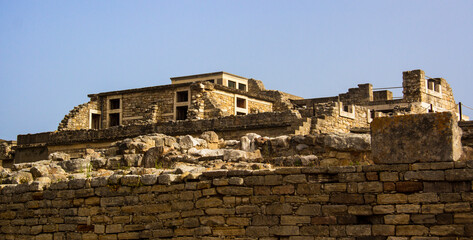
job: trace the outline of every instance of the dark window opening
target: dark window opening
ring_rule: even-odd
[[[236,82],[228,80],[228,86],[229,88],[233,88],[236,89]]]
[[[237,107],[240,108],[245,108],[246,110],[246,99],[238,98],[237,99]]]
[[[239,83],[238,88],[239,90],[246,91],[246,85],[244,84]]]
[[[351,105],[343,105],[343,111],[352,113],[353,111],[353,109]]]
[[[246,115],[246,113],[241,112],[237,112],[237,115]]]
[[[186,120],[187,118],[188,106],[179,106],[181,107],[176,107],[176,120]]]
[[[110,104],[110,108],[111,110],[116,109],[120,109],[120,99],[110,99],[109,104]]]
[[[440,92],[440,83],[437,82],[433,79],[429,79],[427,82],[427,88],[430,90],[437,91],[435,92]]]
[[[430,90],[434,90],[434,81],[432,80],[428,80],[428,89]]]
[[[91,130],[92,129],[96,129],[96,130],[100,128],[100,114],[92,114]]]
[[[375,111],[373,110],[369,113],[371,114],[371,118],[374,119],[375,117]]]
[[[118,113],[111,113],[113,114],[109,114],[109,127],[118,126],[120,125],[120,114]]]
[[[434,87],[434,91],[439,92],[440,92],[440,84],[435,84]]]
[[[220,79],[217,79],[217,84],[223,85],[221,77]]]
[[[212,80],[207,80],[207,82],[214,83],[215,82],[214,79],[210,79]]]
[[[181,92],[177,92],[177,102],[187,102],[188,100],[188,91],[179,91]]]

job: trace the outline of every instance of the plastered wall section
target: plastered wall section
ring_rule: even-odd
[[[76,179],[66,182],[11,185],[1,185],[0,208],[0,239],[227,239],[231,238],[264,239],[394,239],[389,237],[433,239],[445,239],[451,237],[458,239],[471,239],[473,235],[472,189],[473,171],[473,161],[463,162],[448,162],[316,168],[283,168],[272,171],[222,170],[205,172],[196,179],[182,175],[163,174],[159,175],[119,175],[89,179]]]

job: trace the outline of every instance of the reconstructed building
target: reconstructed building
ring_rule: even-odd
[[[428,78],[423,70],[413,70],[403,72],[403,80],[402,84],[403,94],[403,98],[393,99],[393,93],[388,90],[382,90],[374,91],[372,84],[359,84],[357,88],[351,88],[346,92],[333,97],[292,100],[291,101],[303,116],[316,118],[312,121],[314,131],[320,132],[348,130],[346,127],[360,127],[370,122],[376,117],[397,115],[414,114],[433,112],[452,112],[460,119],[458,106],[454,99],[452,89],[445,79],[441,78]],[[468,120],[468,116],[462,116],[462,120]]]
[[[80,156],[85,149],[102,149],[108,147],[115,141],[146,134],[159,133],[175,136],[184,135],[199,135],[206,131],[214,131],[223,139],[236,139],[248,133],[254,133],[270,137],[293,134],[297,135],[357,132],[369,131],[370,122],[376,117],[391,115],[400,115],[433,112],[453,112],[459,119],[459,112],[453,96],[452,90],[446,80],[441,78],[427,78],[423,70],[404,71],[402,84],[403,97],[395,100],[391,91],[375,89],[371,84],[361,84],[345,93],[333,97],[305,99],[276,90],[266,90],[261,81],[224,72],[218,72],[171,78],[171,84],[167,85],[91,94],[89,102],[75,107],[59,124],[58,131],[34,134],[18,135],[15,162],[33,161],[47,158],[50,153],[57,151],[66,152],[72,156]],[[463,115],[462,120],[469,119]]]
[[[289,99],[294,100],[302,98],[277,91],[266,91],[261,81],[250,79],[224,72],[215,72],[203,74],[170,78],[173,84],[143,88],[90,94],[90,101],[75,108],[65,117],[59,125],[58,130],[101,129],[122,125],[145,124],[181,120],[193,120],[214,118],[219,117],[286,110],[290,108]]]

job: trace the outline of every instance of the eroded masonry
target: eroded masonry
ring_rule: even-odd
[[[205,132],[196,138],[189,135],[176,137],[155,133],[117,141],[106,149],[86,149],[80,159],[63,152],[52,152],[46,160],[12,165],[12,169],[1,169],[0,202],[0,239],[188,239],[303,240],[425,240],[467,240],[473,238],[473,167],[471,132],[472,126],[463,125],[469,138],[464,138],[462,147],[462,132],[453,114],[447,112],[375,118],[371,124],[371,133],[344,133],[293,135],[266,137],[253,133],[246,134],[237,140],[223,140],[214,132]]]
[[[363,84],[335,97],[304,99],[283,92],[265,89],[261,81],[221,72],[173,78],[170,85],[94,94],[89,95],[90,101],[75,108],[60,123],[58,131],[18,136],[17,141],[0,141],[0,232],[0,239],[155,239],[326,240],[466,240],[473,239],[473,122],[458,113],[451,89],[444,79],[427,78],[422,70],[403,72],[403,99],[393,99],[390,91],[375,91],[370,84]]]
[[[206,131],[213,131],[223,138],[228,139],[242,136],[252,132],[267,136],[274,136],[286,134],[319,134],[339,132],[343,133],[367,130],[371,121],[376,117],[435,112],[452,112],[456,117],[460,118],[451,88],[444,78],[428,78],[422,70],[403,71],[403,98],[394,100],[389,90],[376,91],[371,84],[361,84],[345,93],[334,97],[306,99],[276,90],[267,90],[261,81],[224,72],[219,72],[171,78],[172,84],[145,88],[90,94],[90,102],[75,107],[59,124],[58,131],[34,134],[19,135],[16,143],[15,162],[19,163],[44,159],[52,152],[61,151],[70,153],[81,152],[87,148],[96,149],[101,148],[121,139],[152,133],[161,133],[174,136],[190,134],[196,136]],[[2,160],[7,164],[12,164],[13,158]],[[465,115],[462,120],[468,119]]]

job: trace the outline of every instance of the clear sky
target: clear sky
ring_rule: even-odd
[[[423,69],[429,77],[444,77],[453,88],[456,101],[473,107],[473,0],[452,0],[340,1],[292,1],[265,0],[237,1],[82,1],[20,1],[0,0],[0,139],[15,140],[16,135],[56,130],[60,121],[75,106],[88,101],[87,94],[116,90],[170,84],[170,77],[218,71],[225,71],[246,77],[262,80],[267,89],[277,89],[307,98],[333,96],[346,91],[360,83],[372,83],[375,87],[396,87],[402,85],[402,70]],[[465,110],[466,114],[473,116],[473,111]]]

